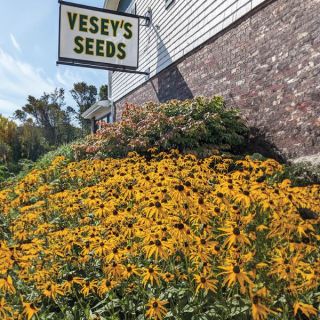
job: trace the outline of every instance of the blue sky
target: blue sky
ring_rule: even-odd
[[[56,66],[58,47],[58,18],[59,6],[57,0],[1,0],[0,20],[0,114],[8,117],[12,115],[15,110],[21,108],[26,102],[27,95],[41,96],[43,92],[49,92],[53,91],[55,87],[61,87],[65,89],[66,93],[66,101],[68,105],[75,106],[69,91],[72,87],[74,82],[83,81],[95,85],[99,88],[103,84],[107,84],[107,71],[65,66]],[[70,1],[98,7],[103,7],[104,0],[80,0],[74,1]]]

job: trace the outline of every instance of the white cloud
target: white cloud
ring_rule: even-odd
[[[10,38],[13,45],[15,47],[17,51],[22,52],[21,48],[19,44],[16,39],[12,33],[10,33]]]
[[[90,84],[94,84],[98,87],[107,82],[107,75],[105,72],[81,68],[75,69],[68,67],[60,66],[52,76],[49,76],[44,70],[22,60],[22,58],[17,58],[0,47],[0,114],[8,117],[12,115],[14,111],[24,106],[29,95],[40,97],[44,92],[48,93],[52,92],[57,87],[63,87],[65,90],[65,96],[67,105],[74,105],[73,99],[70,93],[74,83],[84,81]]]
[[[56,77],[57,81],[64,86],[67,87],[71,88],[72,87],[74,83],[83,81],[83,77],[80,76],[79,73],[75,73],[70,71],[69,69],[65,69],[63,72],[63,74],[59,68],[56,75]]]
[[[0,99],[0,114],[6,117],[8,117],[12,116],[13,112],[21,106],[18,106],[14,103],[11,101],[3,99]]]
[[[0,103],[1,101],[0,112],[5,108],[7,114],[12,107],[12,113],[18,108],[25,104],[28,95],[41,96],[45,92],[50,92],[54,90],[55,86],[54,82],[46,76],[42,69],[36,68],[30,64],[15,58],[0,48]]]

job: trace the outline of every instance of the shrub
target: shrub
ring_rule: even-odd
[[[247,129],[240,119],[236,110],[226,108],[222,97],[206,98],[200,97],[195,99],[182,101],[174,100],[162,104],[152,103],[148,103],[143,106],[138,106],[131,104],[127,104],[123,113],[121,121],[113,124],[104,124],[103,128],[95,135],[89,136],[84,144],[76,146],[77,152],[82,154],[87,153],[95,154],[97,153],[104,156],[124,156],[130,151],[136,151],[144,154],[150,148],[155,147],[161,151],[176,148],[181,151],[196,148],[203,145],[208,145],[221,150],[230,150],[245,143],[245,137]]]

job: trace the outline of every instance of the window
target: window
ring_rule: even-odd
[[[167,10],[175,1],[176,0],[165,0],[165,6]]]

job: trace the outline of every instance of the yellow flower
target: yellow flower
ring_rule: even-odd
[[[233,286],[237,281],[240,285],[241,289],[244,293],[246,290],[245,286],[246,282],[250,287],[252,284],[252,282],[247,273],[244,271],[242,269],[239,265],[230,263],[226,265],[228,266],[219,266],[220,269],[224,270],[226,270],[218,275],[223,275],[225,276],[225,280],[223,281],[223,285],[227,285],[229,287]]]
[[[162,275],[163,280],[166,282],[170,282],[174,280],[175,276],[172,274],[168,272],[166,272],[166,273]]]
[[[268,319],[268,315],[271,314],[276,314],[276,312],[275,312],[266,306],[262,303],[266,298],[269,292],[265,287],[262,287],[262,288],[258,290],[254,293],[250,290],[250,294],[252,306],[251,308],[252,310],[252,314],[253,320],[264,320]]]
[[[123,274],[124,278],[128,278],[134,275],[135,275],[139,276],[140,274],[140,270],[136,265],[132,264],[128,264],[124,269]]]
[[[148,309],[146,313],[146,317],[149,319],[160,320],[162,320],[165,315],[166,315],[168,311],[167,308],[163,307],[168,303],[166,300],[162,300],[155,298],[153,298],[149,300],[147,306]]]
[[[239,244],[244,246],[245,244],[250,245],[251,243],[249,239],[246,234],[242,231],[240,227],[236,226],[229,226],[231,227],[222,228],[218,228],[218,230],[220,230],[224,232],[223,234],[219,235],[219,237],[223,236],[227,236],[227,237],[224,243],[227,247],[228,248],[235,244]]]
[[[98,288],[98,293],[101,297],[102,296],[111,290],[115,287],[116,287],[117,283],[116,281],[109,279],[103,279],[101,282],[101,283]]]
[[[85,296],[89,295],[90,292],[94,292],[97,286],[97,281],[95,280],[91,281],[87,280],[88,281],[84,281],[82,285],[82,288],[80,292]]]
[[[152,265],[151,265],[147,268],[145,268],[143,269],[142,280],[143,285],[146,286],[148,282],[150,282],[152,286],[155,281],[158,286],[161,284],[160,283],[160,278],[162,275],[161,271],[158,266]]]
[[[0,301],[0,315],[1,319],[5,319],[9,319],[9,317],[7,318],[8,314],[12,314],[12,309],[7,303],[3,297],[2,297]]]
[[[6,276],[8,277],[2,276],[0,274],[0,289],[6,292],[13,294],[16,292],[15,287],[14,288],[12,277],[9,275]]]
[[[294,314],[296,317],[299,311],[300,311],[306,316],[309,318],[312,316],[317,316],[318,312],[317,309],[312,306],[313,305],[303,303],[298,301],[297,300],[294,304]]]
[[[168,239],[162,238],[161,240],[159,239],[152,240],[146,245],[143,248],[146,253],[147,258],[151,258],[154,255],[155,260],[158,260],[158,257],[165,260],[168,258],[173,247],[169,241],[168,243]]]
[[[66,280],[62,285],[62,289],[63,293],[66,293],[71,291],[72,287],[75,284],[79,284],[80,286],[83,282],[83,278],[72,276],[74,275],[71,274],[67,275]]]
[[[22,302],[23,306],[23,313],[27,318],[27,320],[33,319],[32,318],[40,309],[35,306],[34,303],[32,303]]]
[[[215,285],[218,281],[214,279],[212,274],[201,273],[203,274],[195,275],[194,277],[196,281],[197,286],[196,289],[196,293],[201,289],[205,290],[207,292],[209,291],[216,292],[216,285]]]
[[[49,283],[45,283],[42,289],[43,289],[43,293],[45,296],[54,300],[56,299],[57,295],[64,295],[63,289],[62,291],[60,287],[60,286],[53,282],[47,282]]]

